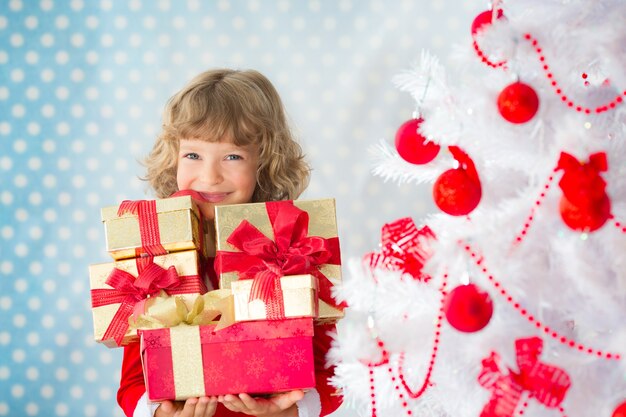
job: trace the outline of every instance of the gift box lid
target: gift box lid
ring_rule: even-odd
[[[156,337],[159,339],[158,347],[171,347],[171,337],[160,337],[171,332],[195,332],[199,326],[200,337],[203,343],[227,343],[253,341],[273,339],[282,339],[302,337],[313,337],[314,331],[312,318],[288,318],[290,319],[257,321],[251,322],[238,322],[226,328],[215,332],[215,325],[193,326],[183,324],[170,328],[139,330],[140,336],[144,342],[142,350],[155,345],[150,341]]]
[[[184,196],[173,197],[162,199],[156,199],[155,201],[157,213],[161,213],[184,210],[191,210],[199,217],[199,208],[193,200],[191,196],[186,195]],[[136,215],[129,212],[119,215],[118,214],[119,204],[114,206],[108,206],[101,209],[101,218],[103,222],[111,220],[132,217],[136,217]]]

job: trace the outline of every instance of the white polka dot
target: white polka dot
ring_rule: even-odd
[[[55,342],[57,345],[62,347],[67,346],[69,339],[66,333],[58,333],[55,337]]]
[[[47,314],[43,316],[41,322],[43,327],[48,329],[54,327],[55,323],[55,321],[54,317],[48,314]]]
[[[98,124],[94,123],[88,123],[86,126],[85,130],[87,134],[93,136],[98,134],[99,133],[99,129]]]
[[[31,135],[35,136],[39,134],[41,130],[41,128],[39,124],[35,122],[32,122],[27,124],[27,132]]]
[[[12,262],[8,261],[4,261],[0,263],[0,272],[1,272],[6,275],[7,275],[13,272],[13,266]]]
[[[89,87],[86,91],[86,98],[89,100],[94,100],[98,98],[99,96],[99,90],[95,87]]]
[[[29,231],[29,235],[33,240],[37,240],[39,239],[43,236],[43,232],[41,228],[38,226],[32,226]]]
[[[69,411],[69,407],[64,403],[58,403],[55,407],[55,413],[56,415],[61,417],[63,416],[67,416]]]
[[[4,135],[7,135],[11,133],[11,125],[7,122],[4,122],[0,123],[0,133]]]
[[[39,412],[39,408],[37,404],[32,402],[28,402],[25,409],[27,415],[30,416],[36,416]]]
[[[70,238],[72,234],[70,229],[67,227],[60,227],[58,230],[58,235],[61,240],[66,240]]]
[[[20,104],[16,104],[11,110],[11,114],[13,114],[13,117],[24,117],[24,116],[26,113],[26,107]]]
[[[23,81],[24,77],[24,71],[20,69],[15,69],[11,71],[11,79],[12,81],[17,83]]]
[[[39,334],[35,332],[32,332],[28,334],[26,338],[27,342],[30,346],[35,346],[39,345],[40,339]]]
[[[21,398],[24,394],[25,390],[23,386],[18,384],[11,386],[11,395],[15,398]]]
[[[8,88],[4,86],[0,86],[0,100],[6,100],[9,96],[9,92]]]
[[[4,64],[8,63],[9,59],[9,56],[7,52],[5,51],[0,51],[0,64]]]
[[[100,399],[105,400],[107,400],[111,398],[112,397],[112,393],[111,389],[104,387],[99,390],[99,395]]]
[[[68,88],[63,86],[56,88],[55,93],[56,97],[60,100],[66,100],[69,96],[70,92]]]
[[[14,177],[14,185],[19,188],[21,188],[25,187],[28,183],[28,181],[25,175],[19,174]]]
[[[99,60],[99,56],[97,52],[93,51],[89,51],[86,55],[86,60],[88,64],[93,65],[97,64]]]
[[[47,118],[50,118],[54,116],[55,114],[55,107],[49,104],[45,104],[47,105],[42,106],[41,111],[42,115]]]
[[[0,299],[0,308],[4,310],[8,310],[10,309],[12,305],[12,301],[11,297],[5,296],[1,298]]]
[[[52,363],[54,359],[54,355],[53,351],[47,349],[42,352],[41,357],[42,362],[47,363]],[[42,394],[43,396],[43,391],[46,387],[45,385],[42,389]],[[44,397],[48,398],[50,398],[45,396],[45,394]]]
[[[24,42],[24,38],[21,34],[17,33],[18,34],[12,34],[10,38],[10,43],[12,46],[17,48],[23,46]]]
[[[75,385],[70,388],[70,393],[71,397],[75,399],[79,399],[83,397],[83,391],[81,387]]]
[[[46,188],[52,188],[56,186],[56,178],[55,176],[51,174],[46,174],[43,179],[43,183]]]
[[[82,328],[83,324],[83,321],[81,317],[75,316],[70,319],[70,326],[74,329],[78,329]]]
[[[84,222],[86,217],[85,212],[81,210],[75,210],[73,213],[72,217],[75,222],[80,223]]]
[[[75,364],[79,364],[83,362],[83,355],[82,351],[76,350],[75,350],[71,352],[70,357],[70,361]]]
[[[15,217],[18,221],[22,222],[27,221],[29,216],[27,211],[25,209],[21,208],[15,210]]]
[[[29,159],[27,164],[28,164],[29,169],[34,170],[38,170],[41,168],[42,164],[41,159],[38,157],[33,157]]]
[[[32,367],[32,366],[26,369],[26,376],[28,380],[34,381],[38,379],[39,377],[39,371],[36,367]]]
[[[54,37],[53,35],[49,33],[44,33],[40,38],[40,42],[42,46],[46,47],[50,47],[54,45],[55,41]]]
[[[49,258],[53,258],[56,257],[57,253],[57,249],[56,245],[52,244],[49,244],[44,247],[44,255]]]
[[[22,9],[23,5],[21,0],[11,0],[9,4],[10,9],[13,11],[19,11]]]
[[[38,261],[33,261],[29,266],[29,271],[34,275],[40,275],[43,269],[42,264]]]
[[[28,306],[30,310],[36,311],[40,309],[41,305],[41,300],[37,297],[31,297],[28,301]]]
[[[141,46],[142,44],[142,39],[141,35],[134,33],[130,35],[129,42],[130,46],[135,47],[135,48]]]
[[[66,192],[61,192],[63,193],[59,193],[58,198],[57,198],[60,205],[62,206],[66,206],[70,204],[72,199],[71,194]]]
[[[70,127],[69,123],[65,122],[61,122],[56,125],[56,131],[59,136],[65,136],[69,134],[70,132]]]
[[[42,195],[38,192],[34,192],[29,195],[29,203],[35,206],[37,206],[41,204],[42,200]]]
[[[101,37],[100,42],[103,47],[111,47],[114,43],[114,39],[112,35],[110,34],[103,34]]]
[[[14,249],[15,254],[19,257],[25,257],[28,253],[28,246],[22,243],[18,244],[17,244]]]
[[[12,238],[14,235],[14,231],[12,227],[10,226],[4,226],[1,230],[1,234],[3,238],[8,239]]]
[[[81,175],[77,175],[73,177],[72,178],[72,183],[73,187],[79,189],[84,187],[86,182],[85,177]]]
[[[44,398],[49,399],[53,397],[54,395],[54,389],[52,386],[48,385],[44,385],[41,389],[41,396]]]
[[[87,236],[88,240],[93,241],[99,241],[101,236],[99,228],[92,228],[94,227],[87,229]]]
[[[62,157],[58,159],[57,164],[58,169],[64,171],[69,169],[71,165],[71,163],[69,159],[64,157]]]
[[[1,366],[3,367],[0,367],[0,379],[5,380],[9,378],[11,373],[9,368],[5,366]]]
[[[39,61],[39,54],[35,51],[28,51],[25,56],[25,61],[29,64],[33,65],[38,63]]]
[[[8,404],[4,402],[0,402],[0,415],[4,416],[8,415],[10,409],[9,408]]]
[[[55,210],[51,208],[50,209],[46,209],[43,216],[46,221],[51,223],[57,220],[57,214]]]
[[[86,27],[90,29],[94,29],[98,27],[99,23],[99,21],[98,17],[91,15],[85,19],[85,23]]]
[[[93,368],[89,368],[85,371],[84,375],[86,380],[92,382],[98,379],[98,372]]]
[[[14,287],[17,292],[22,293],[26,291],[28,287],[27,281],[25,279],[21,278],[19,279],[17,279],[14,284]]]
[[[4,170],[9,170],[11,169],[13,164],[11,159],[8,157],[4,157],[0,158],[0,168],[2,168]]]
[[[72,70],[70,74],[70,78],[73,82],[78,83],[83,81],[84,79],[84,72],[80,69],[77,68],[77,69]]]
[[[0,195],[0,200],[4,205],[8,205],[12,204],[14,198],[12,193],[8,191],[3,191]]]
[[[37,87],[31,86],[26,89],[26,96],[28,100],[37,100],[39,97],[39,90]]]
[[[22,314],[17,314],[13,316],[13,325],[18,328],[23,328],[26,324],[26,316],[25,316]]]

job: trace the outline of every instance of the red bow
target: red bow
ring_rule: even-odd
[[[121,304],[103,335],[102,340],[114,339],[117,345],[120,345],[129,327],[128,319],[133,315],[142,314],[144,309],[146,300],[150,297],[159,294],[163,289],[169,295],[192,293],[206,293],[207,287],[198,275],[179,277],[175,267],[171,265],[167,270],[154,263],[151,257],[136,258],[139,273],[136,278],[128,272],[115,268],[111,272],[105,283],[113,289],[91,289],[92,308],[117,303]]]
[[[309,213],[294,206],[292,201],[265,202],[266,210],[273,230],[274,241],[268,238],[247,220],[243,220],[228,238],[227,242],[242,252],[216,251],[215,268],[219,273],[238,271],[241,279],[253,279],[250,300],[260,299],[267,305],[267,315],[269,319],[284,318],[282,293],[280,287],[280,277],[284,275],[311,274],[317,277],[319,282],[319,298],[333,306],[337,306],[330,293],[331,283],[319,269],[322,264],[340,264],[339,242],[337,237],[323,238],[316,236],[308,236]]]
[[[155,256],[167,254],[161,243],[156,205],[156,200],[124,200],[120,205],[118,209],[118,216],[128,213],[131,213],[138,216],[138,220],[141,240],[141,248],[136,248],[136,256],[140,256],[143,251],[150,256]]]
[[[522,395],[526,392],[532,397],[549,408],[555,408],[562,402],[571,384],[568,374],[560,368],[539,362],[538,358],[542,351],[543,341],[537,337],[519,339],[515,341],[518,367],[521,372],[517,373],[508,368],[508,373],[502,372],[499,365],[499,356],[495,351],[482,361],[482,370],[477,381],[484,387],[492,391],[492,396],[481,412],[480,417],[512,417]]]
[[[435,236],[431,229],[427,225],[418,230],[415,224],[411,218],[402,218],[391,223],[386,224],[382,227],[381,252],[374,252],[364,255],[364,261],[372,268],[381,267],[388,270],[395,271],[401,271],[410,275],[415,279],[420,280],[427,280],[430,278],[422,273],[424,263],[430,255],[429,251],[424,246],[420,240],[421,237],[434,238]]]
[[[562,169],[564,172],[559,184],[567,200],[577,207],[581,208],[592,207],[597,200],[602,200],[605,196],[606,183],[599,173],[608,170],[606,154],[601,152],[590,155],[588,164],[582,163],[573,156],[562,151],[557,167],[557,169]]]

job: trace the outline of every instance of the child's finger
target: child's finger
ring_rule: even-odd
[[[298,401],[302,399],[304,395],[304,392],[300,390],[296,390],[284,393],[271,398],[271,401],[282,410],[286,409],[290,407]]]
[[[255,410],[258,406],[257,401],[249,395],[245,393],[241,393],[240,395],[239,393],[239,398],[245,407],[251,410]]]

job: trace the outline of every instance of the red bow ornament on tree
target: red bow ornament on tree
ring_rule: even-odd
[[[481,412],[480,417],[512,417],[522,397],[526,394],[549,408],[554,408],[559,406],[563,400],[571,384],[568,374],[560,368],[542,363],[539,359],[543,345],[543,340],[537,337],[518,339],[515,343],[519,374],[513,371],[503,372],[499,364],[500,358],[498,354],[494,352],[482,361],[482,369],[477,381],[484,387],[492,391],[492,396]]]
[[[424,239],[436,237],[428,225],[418,229],[412,219],[408,217],[399,219],[391,223],[386,224],[382,227],[381,234],[381,251],[366,254],[363,259],[366,264],[373,268],[380,267],[392,271],[401,271],[413,277],[414,279],[427,281],[430,278],[421,272],[425,262],[430,257],[430,250],[424,243]]]
[[[558,184],[563,191],[563,196],[560,203],[560,212],[565,223],[574,230],[587,231],[593,231],[602,226],[610,216],[610,200],[606,192],[606,181],[599,175],[608,169],[606,154],[601,152],[590,155],[588,163],[581,163],[572,155],[562,152],[556,169],[564,170],[563,176]]]
[[[136,260],[139,273],[136,278],[126,271],[114,268],[108,277],[105,283],[113,289],[91,289],[92,308],[113,304],[121,304],[112,319],[101,340],[115,339],[116,345],[120,345],[129,327],[129,319],[132,315],[137,316],[144,313],[146,301],[151,297],[160,294],[163,290],[169,295],[196,293],[202,294],[207,292],[207,287],[198,275],[179,277],[174,265],[165,269],[154,263],[152,257],[143,257]]]
[[[266,304],[268,319],[284,319],[284,309],[280,277],[285,275],[310,274],[318,278],[319,298],[336,308],[338,305],[331,296],[331,282],[318,268],[324,264],[340,264],[339,242],[337,237],[327,238],[316,236],[308,236],[309,214],[293,205],[293,201],[278,201],[264,203],[273,230],[274,242],[266,236],[247,220],[243,220],[226,240],[241,252],[217,251],[214,267],[218,273],[238,271],[241,279],[253,279],[250,300],[260,299]]]

